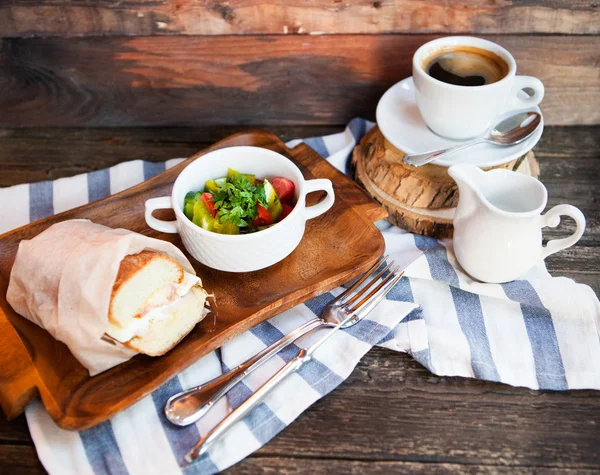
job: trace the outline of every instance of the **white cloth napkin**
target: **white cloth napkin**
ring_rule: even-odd
[[[233,428],[228,435],[205,456],[183,470],[179,463],[195,442],[294,355],[300,347],[317,336],[312,335],[285,350],[238,385],[198,423],[183,429],[169,424],[161,413],[166,399],[176,391],[205,382],[245,359],[314,316],[342,289],[335,289],[264,322],[202,359],[143,400],[104,423],[86,431],[68,432],[56,426],[38,400],[31,403],[25,413],[40,460],[51,474],[119,473],[144,474],[213,473],[227,468],[268,442],[308,407],[342,382],[350,373],[362,356],[377,342],[386,347],[408,353],[435,374],[473,377],[539,389],[600,389],[600,304],[592,289],[565,278],[551,278],[543,266],[531,271],[526,279],[502,285],[475,283],[461,270],[454,257],[451,243],[413,235],[383,222],[378,224],[384,235],[389,255],[405,265],[417,259],[407,270],[407,274],[368,319],[339,334],[320,349],[316,359],[283,383],[270,397]],[[103,171],[47,182],[0,189],[0,203],[12,203],[1,207],[0,232],[125,189],[164,170],[165,165],[134,160]],[[361,119],[353,119],[343,133],[303,140],[340,170],[346,171],[348,156],[355,144],[373,124]],[[179,162],[171,159],[166,167]]]

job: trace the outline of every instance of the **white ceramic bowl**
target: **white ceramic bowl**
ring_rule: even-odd
[[[182,171],[176,180],[170,197],[153,198],[145,202],[145,218],[148,225],[158,231],[168,233],[179,233],[185,247],[190,254],[201,263],[215,269],[233,272],[245,272],[257,270],[273,265],[288,256],[297,246],[303,237],[306,221],[322,214],[331,208],[334,202],[334,194],[331,181],[327,179],[305,180],[301,172],[289,159],[273,151],[257,147],[241,146],[216,150],[197,158]],[[296,204],[292,212],[280,222],[264,230],[244,235],[225,235],[208,231],[192,223],[183,213],[184,196],[190,191],[204,190],[205,181],[227,175],[227,168],[232,168],[242,173],[255,174],[258,178],[283,177],[294,181]],[[315,191],[325,191],[328,195],[322,202],[310,207],[306,207],[305,199],[307,194]],[[153,210],[172,208],[176,216],[176,221],[163,221],[152,216]]]

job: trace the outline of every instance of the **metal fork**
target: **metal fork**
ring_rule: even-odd
[[[284,366],[251,396],[233,411],[220,423],[203,437],[186,456],[185,460],[189,463],[207,451],[211,445],[221,438],[229,428],[240,420],[264,400],[279,383],[292,373],[298,370],[306,363],[313,359],[315,351],[339,329],[354,325],[367,316],[383,299],[388,292],[393,288],[403,275],[397,265],[388,275],[383,274],[394,264],[393,260],[388,266],[369,282],[353,296],[346,300],[337,300],[325,308],[323,313],[335,315],[326,318],[336,318],[338,323],[320,339],[308,348],[302,348],[297,355]],[[361,280],[361,284],[378,268],[374,266]],[[359,297],[363,297],[357,303],[350,307]],[[375,285],[364,297],[363,295]],[[343,294],[348,295],[348,290]]]
[[[167,400],[164,410],[166,416],[169,421],[180,426],[186,426],[198,420],[206,414],[214,404],[232,388],[249,374],[267,361],[284,348],[309,332],[318,328],[334,328],[340,321],[336,309],[341,308],[346,308],[362,295],[366,290],[366,286],[350,298],[350,294],[356,290],[384,263],[388,256],[383,256],[360,278],[350,287],[333,301],[327,305],[319,317],[312,319],[272,344],[244,362],[220,376],[200,385],[174,395]],[[372,279],[377,280],[392,266],[391,262]],[[353,325],[356,322],[348,322],[343,328]]]

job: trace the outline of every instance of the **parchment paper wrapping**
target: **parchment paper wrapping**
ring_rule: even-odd
[[[121,261],[126,255],[138,253],[145,249],[164,253],[178,261],[186,271],[195,275],[195,271],[183,253],[175,246],[165,241],[151,238],[123,229],[113,229],[84,220],[68,220],[54,225],[31,240],[23,240],[20,244],[11,273],[7,295],[7,300],[16,312],[47,330],[54,338],[65,343],[80,363],[89,370],[91,376],[95,375],[128,360],[138,353],[120,344],[114,345],[101,339],[107,328],[109,306],[112,289]]]

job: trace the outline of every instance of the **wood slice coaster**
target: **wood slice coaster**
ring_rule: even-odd
[[[406,154],[388,142],[376,126],[366,134],[354,150],[351,163],[354,177],[389,213],[388,221],[411,232],[438,238],[450,238],[453,232],[452,221],[459,196],[457,185],[447,172],[447,167],[430,164],[419,167],[410,166],[403,163],[402,158]],[[539,174],[539,165],[535,158],[532,151],[504,165],[484,169],[503,168],[526,174],[537,178]]]

